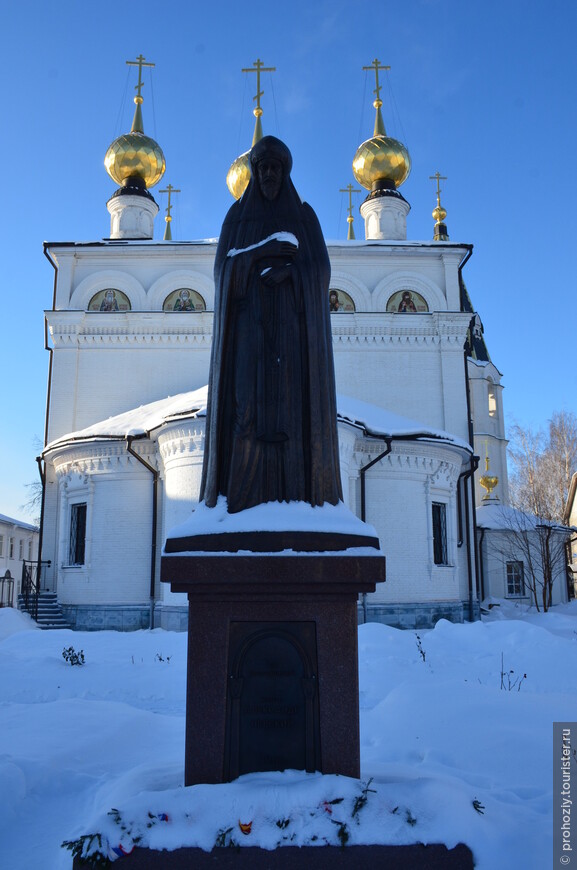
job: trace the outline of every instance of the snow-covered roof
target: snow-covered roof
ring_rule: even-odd
[[[155,247],[178,246],[183,247],[201,245],[214,245],[218,243],[218,238],[209,238],[205,239],[175,240],[141,239],[113,239],[61,241],[45,241],[44,245],[48,248],[79,247],[113,247],[120,246],[127,247],[146,246]],[[333,239],[326,239],[325,242],[328,247],[358,248],[365,247],[403,247],[439,249],[446,248],[470,248],[471,244],[467,242],[427,240],[415,240],[403,239],[399,240],[379,239],[361,239],[355,240]]]
[[[529,531],[538,527],[549,526],[553,529],[560,531],[569,531],[568,527],[562,525],[516,509],[500,503],[486,503],[480,505],[476,510],[476,527],[489,530],[520,531]]]
[[[339,419],[359,426],[364,429],[367,435],[377,437],[390,437],[395,439],[408,438],[413,438],[437,440],[453,444],[471,452],[472,448],[467,442],[443,430],[435,428],[409,418],[401,416],[376,405],[351,397],[340,394],[337,397],[337,407]]]
[[[45,453],[55,448],[71,442],[104,439],[125,439],[129,437],[143,437],[163,424],[180,418],[206,415],[207,385],[197,390],[179,394],[156,401],[108,418],[85,428],[65,435],[51,442],[45,449]]]
[[[31,531],[38,531],[38,527],[32,524],[24,522],[6,515],[0,514],[0,523],[4,523],[15,526],[19,528],[25,529]]]
[[[205,386],[197,390],[183,393],[147,404],[96,423],[83,429],[65,435],[48,444],[44,452],[75,442],[109,439],[125,439],[129,437],[143,437],[166,423],[183,418],[204,416],[206,412],[207,394],[208,388]],[[338,420],[362,428],[368,436],[384,438],[390,437],[395,439],[410,438],[439,441],[452,444],[470,452],[472,448],[468,443],[446,432],[398,415],[370,403],[342,395],[337,395]]]

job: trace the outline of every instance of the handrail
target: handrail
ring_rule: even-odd
[[[36,622],[38,614],[38,599],[42,584],[42,569],[51,565],[50,560],[34,561],[22,560],[22,567],[21,592],[24,608],[32,617]]]

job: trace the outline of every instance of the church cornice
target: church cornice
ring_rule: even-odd
[[[437,346],[452,346],[462,352],[467,330],[467,318],[457,313],[433,313],[412,315],[382,314],[378,322],[372,317],[365,317],[357,315],[343,315],[343,320],[332,324],[333,342],[338,345],[351,346],[356,348],[373,346],[377,344],[394,346],[405,345],[414,345],[426,348]],[[344,321],[344,317],[351,318],[349,324]]]
[[[127,450],[126,440],[122,439],[111,439],[94,441],[81,441],[57,448],[46,455],[46,459],[52,462],[56,474],[59,478],[73,472],[86,475],[133,471],[141,474],[142,466]],[[132,443],[132,449],[145,459],[151,465],[158,467],[158,457],[154,443],[147,439]]]
[[[413,257],[417,251],[425,255],[443,256],[448,254],[463,255],[472,249],[472,245],[468,243],[408,240],[400,241],[396,240],[374,239],[372,240],[357,240],[353,241],[327,240],[326,244],[331,257],[334,251],[336,256],[353,257],[358,254],[360,258],[364,259],[368,256],[378,256],[384,253],[405,253],[409,251]]]
[[[163,462],[179,457],[190,455],[201,455],[204,448],[205,432],[204,418],[200,424],[196,419],[190,421],[188,425],[169,423],[159,431],[158,440],[159,452]]]
[[[397,437],[392,436],[391,449],[378,465],[391,470],[411,470],[429,475],[434,474],[440,463],[448,464],[459,471],[465,454],[464,448],[446,441],[442,442],[434,442],[425,438],[410,440],[401,436]],[[387,446],[386,440],[358,438],[355,444],[354,451],[355,461],[360,468],[384,451]]]
[[[160,312],[130,312],[131,315],[90,313],[75,311],[47,311],[46,316],[51,338],[55,346],[102,346],[102,344],[141,344],[148,345],[157,343],[172,344],[184,343],[209,344],[212,339],[213,312],[184,313]]]

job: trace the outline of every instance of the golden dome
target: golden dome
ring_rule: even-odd
[[[394,183],[396,189],[406,180],[410,173],[411,163],[409,153],[403,144],[394,138],[384,135],[376,135],[361,144],[357,150],[353,162],[353,174],[358,183],[370,190],[376,182],[386,180]]]
[[[447,215],[446,211],[439,203],[432,212],[432,216],[437,223],[443,222]]]
[[[237,157],[230,167],[226,179],[227,185],[230,192],[236,200],[240,200],[248,185],[251,177],[250,160],[250,150]]]
[[[159,145],[150,137],[141,132],[133,131],[117,138],[109,147],[106,153],[104,161],[106,171],[115,182],[121,185],[128,179],[136,176],[142,179],[147,189],[153,187],[162,177],[166,168],[164,155]]]
[[[497,486],[499,482],[499,478],[495,476],[483,475],[479,480],[480,485],[486,490],[486,495],[483,496],[483,500],[487,500],[491,498],[493,491]]]
[[[485,469],[486,473],[479,480],[480,485],[486,490],[486,494],[484,495],[482,500],[489,500],[493,498],[493,491],[497,486],[499,482],[499,477],[489,475],[490,461],[487,453],[485,460]]]

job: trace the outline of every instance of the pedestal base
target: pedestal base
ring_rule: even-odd
[[[416,844],[404,846],[347,846],[343,848],[331,847],[284,847],[271,851],[250,847],[235,849],[223,848],[205,852],[197,848],[181,848],[170,852],[136,849],[122,860],[122,870],[202,870],[212,868],[223,870],[303,870],[310,868],[317,870],[474,870],[473,854],[465,844],[459,844],[450,850],[443,844],[422,845]],[[72,870],[82,870],[90,865],[75,858]]]
[[[185,784],[228,782],[243,773],[294,768],[360,777],[357,636],[357,597],[360,592],[374,591],[376,583],[385,581],[384,556],[349,554],[281,555],[218,555],[194,554],[163,556],[161,580],[171,583],[172,591],[189,593],[189,623]]]

